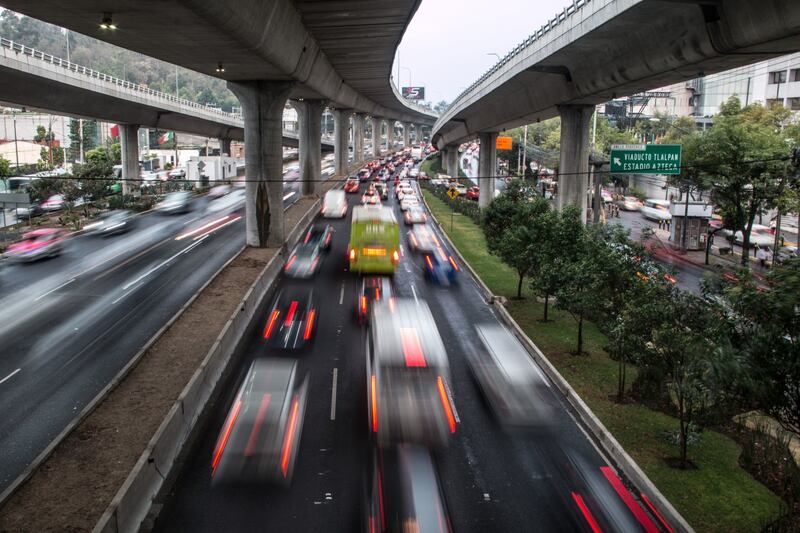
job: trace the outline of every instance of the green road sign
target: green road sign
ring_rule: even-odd
[[[645,144],[647,145],[612,145],[610,160],[610,173],[635,174],[668,174],[675,175],[680,174],[681,160],[681,145]]]

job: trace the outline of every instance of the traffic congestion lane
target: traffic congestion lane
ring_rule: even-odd
[[[209,457],[231,402],[231,396],[252,356],[282,354],[261,350],[256,324],[234,374],[214,403],[209,421],[198,429],[194,445],[187,453],[156,525],[156,530],[247,530],[251,529],[355,531],[361,528],[363,472],[366,467],[368,433],[365,403],[365,336],[352,319],[357,278],[344,272],[343,261],[348,234],[347,219],[338,223],[333,253],[318,276],[307,284],[325,297],[320,301],[319,330],[313,347],[297,356],[303,369],[311,372],[313,384],[292,487],[287,490],[258,486],[211,490]],[[568,413],[565,404],[553,393],[551,400],[561,407],[554,434],[547,436],[509,434],[500,430],[486,409],[465,362],[466,352],[480,349],[473,326],[481,321],[498,322],[490,307],[486,306],[473,280],[464,275],[460,284],[449,288],[426,284],[417,258],[410,254],[403,229],[403,259],[394,277],[399,295],[428,301],[451,359],[452,395],[457,410],[458,428],[450,447],[435,454],[452,525],[456,531],[527,530],[534,524],[548,531],[591,530],[575,495],[598,516],[606,531],[634,531],[635,523],[600,472],[606,463]],[[359,202],[361,194],[348,196],[351,206]]]

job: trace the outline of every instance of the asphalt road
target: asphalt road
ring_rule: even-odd
[[[330,254],[314,279],[303,282],[281,279],[275,285],[302,284],[314,292],[320,314],[315,342],[297,355],[265,348],[259,335],[267,313],[260,311],[230,373],[210,407],[210,414],[195,430],[190,444],[178,463],[173,485],[158,504],[163,506],[154,527],[158,531],[359,531],[362,527],[364,475],[369,454],[365,375],[365,331],[354,322],[358,277],[344,271],[349,228],[349,218],[331,222],[336,230]],[[400,226],[404,252],[394,279],[400,296],[427,300],[450,357],[452,395],[457,412],[458,428],[448,448],[434,454],[453,531],[593,531],[577,503],[581,498],[603,531],[640,531],[637,522],[600,470],[607,463],[573,419],[562,400],[554,392],[547,400],[558,407],[553,434],[511,434],[501,430],[489,413],[466,364],[466,354],[482,349],[473,324],[498,322],[491,308],[484,303],[473,279],[462,271],[460,284],[446,288],[427,284],[423,277],[419,258],[407,251],[405,226]],[[310,373],[310,392],[293,482],[288,489],[266,486],[210,487],[212,450],[241,380],[252,359],[261,356],[297,356],[303,373]],[[351,206],[357,204],[361,195],[348,195]],[[400,216],[394,197],[389,202]],[[262,308],[272,301],[268,295]]]
[[[243,206],[234,206],[235,211],[206,213],[207,198],[198,198],[191,213],[173,216],[147,213],[137,218],[135,227],[127,233],[109,237],[82,235],[68,240],[60,257],[29,264],[0,264],[0,404],[3,414],[0,418],[0,492],[8,486],[142,347],[169,318],[228,260],[244,245]],[[298,181],[286,181],[284,207],[288,207],[300,197]]]

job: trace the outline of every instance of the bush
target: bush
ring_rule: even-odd
[[[465,197],[458,197],[452,201],[447,194],[447,188],[440,186],[431,186],[428,182],[420,181],[421,186],[435,196],[439,198],[455,211],[459,213],[467,216],[476,224],[481,225],[481,211],[477,202],[463,198]]]

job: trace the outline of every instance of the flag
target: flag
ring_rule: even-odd
[[[113,138],[118,138],[119,136],[119,125],[115,124],[110,129],[110,136]]]
[[[157,144],[160,145],[174,141],[174,132],[167,132],[158,137]]]

